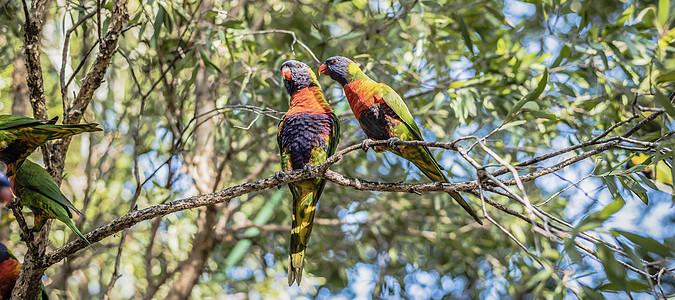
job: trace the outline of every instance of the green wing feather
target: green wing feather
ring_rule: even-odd
[[[394,112],[394,113],[400,117],[403,122],[410,130],[414,137],[418,140],[423,140],[420,129],[418,127],[413,117],[404,101],[402,99],[392,88],[385,84],[380,84],[380,98],[384,100],[387,104]]]
[[[7,174],[13,173],[34,150],[49,140],[63,138],[85,132],[101,131],[97,124],[93,123],[89,124],[68,124],[56,125],[57,117],[50,120],[39,120],[22,116],[6,115],[0,115],[0,161],[4,162],[7,166]]]
[[[293,170],[290,167],[289,163],[290,159],[290,155],[284,152],[284,150],[282,146],[282,129],[285,124],[284,120],[285,116],[286,115],[284,115],[279,123],[278,127],[277,138],[278,148],[279,148],[281,160],[280,161],[282,171],[287,172]]]
[[[338,117],[334,114],[336,113],[331,112],[330,116],[332,117],[334,125],[333,131],[331,132],[327,156],[328,157],[332,156],[335,152],[336,151],[340,136],[340,123]]]
[[[36,229],[41,228],[47,218],[54,218],[61,221],[81,238],[90,245],[92,245],[77,228],[71,219],[72,216],[71,209],[79,214],[82,214],[74,206],[61,192],[57,184],[45,169],[38,165],[28,160],[26,160],[16,172],[16,180],[19,187],[19,195],[22,205],[27,206],[36,213],[35,219]]]
[[[46,124],[50,121],[44,120],[40,120],[22,116],[8,115],[0,115],[0,130],[5,130],[17,127],[40,125]]]
[[[81,215],[82,214],[62,193],[54,180],[45,169],[29,160],[26,160],[18,170],[16,176],[17,180],[21,187],[31,189],[39,193],[65,207],[72,210]],[[72,215],[69,211],[67,216],[72,217]]]
[[[421,132],[407,106],[400,96],[392,88],[385,84],[380,84],[381,88],[381,92],[380,96],[394,112],[394,113],[398,115],[409,130],[415,140],[424,141]],[[430,151],[427,147],[423,147],[425,151],[431,157],[434,164],[440,171],[444,169],[441,165],[437,163]],[[448,181],[446,177],[444,181]]]
[[[393,152],[407,159],[414,163],[426,176],[435,181],[439,181],[450,182],[442,171],[443,167],[435,160],[428,147],[404,147],[408,150]],[[414,120],[414,119],[405,103],[399,95],[390,87],[385,84],[380,84],[381,88],[379,97],[381,97],[394,113],[398,115],[407,129],[408,133],[412,135],[413,139],[422,141],[424,140],[419,129]],[[479,224],[483,224],[475,212],[461,196],[458,192],[450,192],[450,194],[460,206],[466,210]],[[414,150],[422,148],[424,152]],[[404,154],[405,151],[408,155]]]

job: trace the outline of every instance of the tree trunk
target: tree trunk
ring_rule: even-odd
[[[27,84],[26,80],[27,76],[27,71],[23,56],[19,53],[15,53],[14,67],[12,77],[12,82],[11,89],[13,102],[12,107],[12,115],[29,116],[29,97]]]
[[[194,151],[197,155],[185,160],[189,162],[188,170],[195,182],[195,186],[200,194],[205,194],[216,190],[216,180],[214,141],[214,130],[215,124],[208,113],[215,109],[215,97],[210,89],[206,68],[202,64],[195,80],[195,123],[197,127],[195,131],[195,147]],[[213,228],[216,222],[217,211],[214,206],[208,206],[200,209],[197,232],[193,241],[193,246],[187,258],[176,271],[175,280],[166,298],[174,300],[183,299],[188,299],[193,288],[197,283],[204,269],[207,260],[213,248],[215,235]],[[211,6],[211,2],[203,4],[206,12]]]

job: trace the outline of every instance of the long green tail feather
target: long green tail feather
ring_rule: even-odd
[[[62,220],[66,225],[68,227],[80,238],[86,242],[87,242],[88,245],[93,248],[93,246],[84,236],[77,228],[70,218],[65,220],[66,221]]]
[[[305,251],[308,244],[313,225],[313,221],[316,210],[317,203],[321,193],[322,188],[318,188],[316,184],[316,178],[310,180],[302,181],[295,184],[292,188],[297,190],[294,195],[293,217],[290,244],[289,253],[289,263],[288,280],[289,286],[296,282],[299,286],[302,279]],[[323,181],[318,186],[323,187]]]
[[[48,135],[50,140],[63,138],[75,135],[86,132],[91,132],[102,131],[102,129],[98,128],[98,124],[94,123],[88,124],[70,124],[54,125],[50,124],[37,126],[28,130],[34,131],[34,134],[43,135]]]
[[[414,164],[430,179],[434,181],[450,182],[441,169],[440,166],[431,155],[429,151],[423,147],[412,147],[408,146],[398,151],[391,151],[396,154],[410,161]],[[484,224],[470,205],[463,199],[459,193],[453,192],[448,192],[457,203],[474,218],[475,221],[482,225]]]
[[[102,131],[96,123],[84,124],[71,124],[57,125],[49,123],[41,123],[41,121],[36,124],[28,124],[24,127],[19,126],[7,129],[0,142],[5,147],[12,145],[11,149],[3,149],[2,152],[3,161],[7,164],[7,172],[11,173],[15,171],[35,149],[50,140],[64,138],[86,132]],[[12,124],[3,124],[7,126]]]

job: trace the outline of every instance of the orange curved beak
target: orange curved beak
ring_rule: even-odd
[[[329,76],[328,69],[326,65],[324,64],[322,64],[318,70],[319,74],[321,74]]]
[[[281,70],[282,75],[285,79],[290,81],[292,78],[292,74],[289,67],[284,66]]]

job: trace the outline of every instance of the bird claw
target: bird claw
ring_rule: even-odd
[[[303,166],[303,171],[308,172],[306,173],[311,173],[313,167],[312,165],[308,163]]]
[[[280,181],[282,181],[286,174],[282,171],[278,171],[276,172],[275,173],[273,177],[277,180]],[[282,187],[281,185],[277,185],[277,189],[281,189]]]
[[[281,181],[282,181],[286,174],[282,171],[277,171],[276,173],[275,171],[274,177],[276,180]]]
[[[398,138],[394,137],[387,140],[387,146],[392,150],[397,151],[401,148],[397,145],[395,144],[400,141],[402,141]]]
[[[369,148],[370,148],[369,143],[369,139],[368,141],[367,139],[363,141],[361,145],[361,149],[365,152],[367,153]]]

